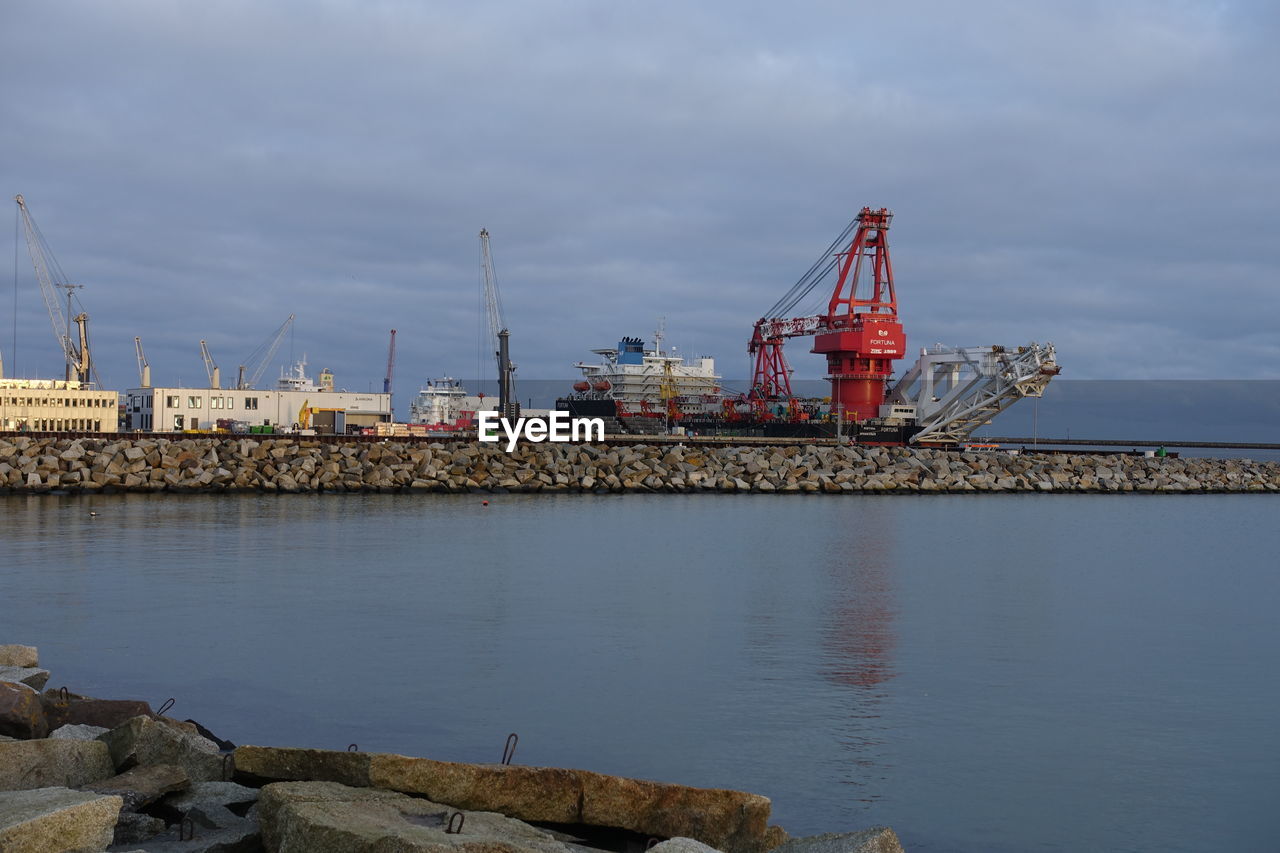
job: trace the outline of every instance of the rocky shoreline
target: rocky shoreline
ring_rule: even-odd
[[[0,493],[235,492],[468,492],[951,493],[965,492],[1170,493],[1280,492],[1280,463],[1222,459],[945,451],[933,449],[802,445],[712,447],[698,445],[522,444],[511,453],[490,444],[474,442],[422,443],[387,441],[320,442],[297,437],[256,439],[229,436],[170,439],[37,438],[23,436],[0,438]]]
[[[887,827],[794,839],[769,822],[771,803],[766,797],[732,790],[696,788],[606,775],[583,770],[502,764],[467,764],[381,753],[235,745],[219,739],[193,720],[181,721],[154,712],[146,701],[91,698],[65,689],[44,690],[49,678],[33,646],[0,645],[0,851],[7,853],[258,853],[352,853],[375,850],[440,853],[665,853],[902,853],[896,834]]]

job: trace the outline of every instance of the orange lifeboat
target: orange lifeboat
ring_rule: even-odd
[[[588,391],[591,387],[589,383],[585,381],[579,381],[572,385],[573,390],[580,393]]]
[[[593,390],[600,392],[611,390],[611,383],[607,380],[599,380],[591,385]]]

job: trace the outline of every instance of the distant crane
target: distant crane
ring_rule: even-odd
[[[497,285],[497,279],[490,251],[490,234],[483,227],[479,235],[480,250],[481,281],[488,325],[488,339],[497,343],[495,354],[497,360],[499,395],[498,416],[515,419],[519,414],[519,405],[515,398],[514,379],[516,365],[511,363],[509,353],[509,331],[506,326]]]
[[[263,372],[271,362],[286,333],[295,319],[295,315],[290,314],[286,320],[256,349],[247,357],[243,361],[239,367],[236,389],[243,390],[255,388]]]
[[[392,385],[395,360],[395,345],[396,329],[391,329],[386,371],[383,387],[383,393],[388,394],[392,394]]]
[[[135,347],[140,383],[141,388],[151,388],[150,366],[146,359],[141,342],[140,336],[135,336]]]
[[[205,340],[200,340],[200,349],[209,383],[210,389],[220,389],[220,370],[214,361],[209,351]]]
[[[83,312],[70,321],[72,293],[83,286],[66,284],[66,277],[43,236],[30,215],[23,196],[19,194],[15,198],[22,219],[27,246],[55,336],[63,353],[66,365],[65,374],[67,380],[76,379],[84,386],[102,386],[91,360],[87,329],[88,315]],[[64,315],[56,291],[57,287],[67,289],[68,309]],[[73,341],[70,329],[72,321],[78,326],[77,341]]]

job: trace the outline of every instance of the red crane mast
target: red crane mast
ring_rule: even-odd
[[[754,356],[754,374],[750,397],[757,400],[777,399],[791,396],[788,368],[782,351],[785,338],[814,335],[813,352],[826,355],[834,410],[859,420],[878,416],[892,370],[892,362],[905,354],[906,337],[898,317],[887,234],[893,215],[890,210],[864,207],[854,221],[853,237],[847,248],[835,255],[838,278],[824,314],[799,318],[763,318],[756,323],[748,352]],[[801,281],[783,301],[792,307],[820,281],[821,277]],[[810,271],[810,275],[824,263],[822,258]],[[868,272],[862,275],[865,260]]]

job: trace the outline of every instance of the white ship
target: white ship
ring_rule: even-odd
[[[665,411],[672,406],[687,414],[719,409],[722,399],[720,377],[715,371],[714,359],[703,355],[687,361],[673,349],[662,350],[662,333],[660,329],[655,335],[653,347],[648,349],[640,338],[624,337],[615,348],[591,350],[602,358],[595,364],[580,362],[574,365],[582,372],[582,379],[573,385],[573,393],[564,399],[567,410],[582,415],[613,414],[625,415]]]
[[[467,429],[472,426],[476,411],[482,408],[483,397],[468,395],[459,381],[449,377],[429,380],[410,404],[409,424],[426,426],[434,430],[451,432]]]
[[[281,374],[276,383],[275,390],[280,391],[321,391],[330,392],[334,391],[333,382],[333,373],[328,367],[321,370],[318,384],[306,375],[307,360],[305,352],[301,359],[288,369],[281,367]]]

